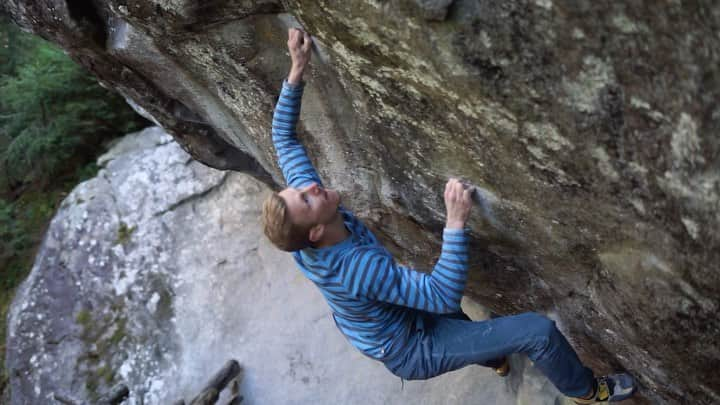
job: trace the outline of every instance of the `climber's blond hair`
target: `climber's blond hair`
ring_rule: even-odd
[[[304,248],[310,246],[309,235],[310,226],[301,226],[293,223],[290,219],[286,201],[276,192],[274,192],[266,198],[263,204],[262,215],[263,231],[270,241],[278,248],[285,251],[296,251]]]

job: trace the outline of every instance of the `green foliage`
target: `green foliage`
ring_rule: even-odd
[[[94,162],[104,148],[104,144],[112,138],[140,128],[146,123],[128,107],[122,98],[99,86],[93,77],[79,67],[60,50],[40,38],[24,33],[0,15],[0,370],[4,370],[4,362],[7,313],[15,290],[30,270],[36,251],[51,217],[68,191],[78,182],[94,176],[98,169]],[[76,320],[87,327],[93,321],[89,314],[80,312]],[[124,334],[124,325],[111,337],[118,342]],[[4,390],[6,375],[0,373],[0,394]],[[127,237],[132,233],[132,229],[126,229]]]
[[[129,227],[126,223],[121,221],[118,228],[115,244],[123,244],[127,243],[130,239],[132,235],[132,233],[136,230],[136,226]]]
[[[0,80],[0,103],[3,113],[0,117],[0,129],[9,141],[1,156],[6,174],[11,180],[27,182],[57,176],[71,158],[85,150],[97,150],[104,140],[123,132],[128,132],[137,128],[138,120],[121,98],[100,87],[93,78],[75,64],[60,50],[40,40],[36,40],[31,45],[32,56],[27,63],[18,66],[13,74],[3,76]]]
[[[89,311],[85,309],[79,311],[76,316],[76,321],[79,325],[83,326],[84,329],[89,329],[92,319],[91,315]]]
[[[104,365],[98,369],[97,372],[98,377],[103,380],[106,385],[108,385],[112,383],[114,377],[114,373],[112,369],[108,366]]]
[[[116,328],[111,336],[108,343],[112,347],[117,346],[127,334],[126,328],[127,320],[123,318],[117,322]]]
[[[24,64],[29,54],[21,50],[28,48],[30,42],[34,40],[33,36],[25,34],[19,29],[15,25],[11,24],[7,18],[0,15],[0,76],[13,73],[18,65]]]
[[[83,309],[77,313],[75,320],[78,325],[82,326],[81,338],[88,347],[94,348],[85,352],[79,359],[84,370],[86,389],[91,400],[96,401],[99,397],[99,388],[108,388],[112,383],[115,377],[115,373],[109,365],[109,359],[115,348],[127,335],[127,319],[113,315],[94,317],[89,310]],[[121,307],[113,304],[114,311]]]
[[[30,242],[25,232],[16,226],[16,206],[0,198],[0,238],[4,241],[2,245],[0,245],[0,255],[4,258],[8,256],[14,252],[23,250],[27,248]]]
[[[80,182],[90,179],[96,176],[99,170],[98,165],[93,161],[77,169],[74,177]]]

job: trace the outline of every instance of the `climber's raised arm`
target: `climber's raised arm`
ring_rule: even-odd
[[[272,138],[276,151],[279,165],[289,187],[299,188],[312,182],[322,184],[303,147],[296,138],[296,127],[299,117],[304,84],[302,77],[310,61],[312,40],[308,34],[300,30],[292,28],[288,32],[288,49],[291,57],[292,63],[289,75],[283,83],[281,93],[274,112],[272,124]]]
[[[358,247],[346,259],[346,264],[340,273],[351,295],[418,309],[434,313],[453,313],[461,311],[460,305],[467,278],[468,262],[467,239],[463,228],[469,216],[472,204],[471,196],[474,189],[465,187],[458,179],[450,179],[446,184],[444,196],[447,210],[447,218],[440,258],[429,275],[396,264],[394,259],[382,247],[370,245]]]

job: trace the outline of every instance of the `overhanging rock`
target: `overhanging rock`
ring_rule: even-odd
[[[300,134],[327,185],[339,189],[345,200],[387,243],[400,260],[427,268],[438,250],[444,218],[441,189],[448,176],[460,176],[480,188],[479,203],[471,222],[475,259],[466,293],[501,313],[535,310],[554,312],[585,361],[599,373],[628,368],[642,381],[641,396],[649,401],[708,403],[720,402],[720,379],[714,367],[720,359],[718,308],[720,245],[720,139],[720,70],[720,4],[714,1],[601,3],[589,1],[368,1],[178,1],[103,0],[70,2],[59,0],[8,0],[4,6],[18,23],[59,44],[108,86],[116,89],[169,130],[194,157],[213,167],[247,171],[268,183],[282,186],[270,143],[269,128],[272,106],[288,64],[285,28],[300,24],[316,37],[317,49],[305,94]]]

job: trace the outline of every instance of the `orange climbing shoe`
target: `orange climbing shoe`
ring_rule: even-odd
[[[506,377],[510,372],[510,365],[509,361],[507,357],[505,357],[501,366],[495,369],[496,374],[501,377]]]

